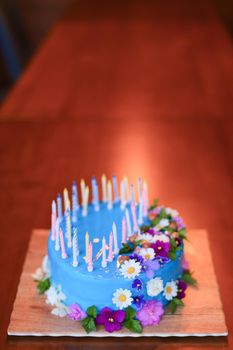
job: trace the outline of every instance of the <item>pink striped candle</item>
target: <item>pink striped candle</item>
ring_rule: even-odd
[[[125,215],[122,220],[122,243],[126,243],[127,229],[126,224],[126,220]]]
[[[53,199],[52,206],[51,222],[51,233],[52,233],[51,237],[52,241],[55,241],[56,237],[56,215],[57,217],[56,212],[56,204],[54,200]]]
[[[111,232],[109,236],[109,252],[108,261],[110,261],[110,263],[113,259],[113,233]]]
[[[93,270],[93,263],[92,254],[93,256],[92,242],[90,242],[89,245],[88,261],[88,272],[92,272]]]
[[[131,211],[133,219],[133,222],[134,226],[133,231],[136,232],[138,231],[138,223],[136,215],[136,209],[135,202],[132,202],[131,205]]]
[[[67,257],[66,251],[65,248],[64,238],[62,230],[60,228],[60,243],[61,247],[62,259],[66,259]]]

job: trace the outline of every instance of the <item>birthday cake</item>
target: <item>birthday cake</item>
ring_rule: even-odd
[[[103,326],[107,332],[119,331],[124,326],[130,331],[141,333],[144,326],[157,325],[160,321],[165,311],[174,313],[177,307],[184,305],[183,300],[186,292],[187,284],[195,284],[195,280],[189,270],[187,262],[184,257],[184,246],[183,242],[186,237],[186,228],[181,217],[177,211],[158,204],[158,200],[149,205],[147,184],[138,177],[137,192],[133,184],[129,186],[126,176],[121,182],[119,196],[117,179],[114,175],[109,182],[104,174],[101,179],[102,199],[99,199],[99,189],[97,181],[93,176],[91,183],[92,191],[92,198],[89,204],[89,188],[82,179],[80,184],[81,192],[81,199],[79,203],[77,184],[73,182],[71,204],[67,188],[63,193],[63,200],[59,193],[56,201],[52,201],[51,228],[48,239],[47,254],[43,260],[42,267],[38,269],[33,276],[36,281],[39,294],[45,294],[47,303],[52,305],[52,314],[62,317],[66,316],[75,321],[80,321],[86,332],[96,331]]]

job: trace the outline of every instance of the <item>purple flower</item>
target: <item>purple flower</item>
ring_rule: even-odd
[[[169,262],[171,261],[169,260],[172,260],[167,257],[160,256],[156,256],[155,260],[156,259],[160,264],[161,265],[163,265]]]
[[[136,295],[138,296],[134,296],[133,299],[132,303],[138,308],[136,309],[141,309],[144,303],[145,303],[144,298],[144,296],[142,295]]]
[[[71,304],[69,307],[68,317],[72,319],[73,320],[77,321],[82,319],[86,317],[86,313],[82,310],[78,304]]]
[[[160,256],[167,257],[168,255],[168,254],[170,247],[170,242],[166,242],[160,241],[159,240],[154,243],[150,246],[154,249],[155,253],[156,256]]]
[[[114,311],[107,307],[106,307],[102,309],[100,313],[97,317],[96,320],[96,324],[103,325],[104,325],[106,331],[111,333],[116,330],[117,331],[121,329],[121,325],[124,320],[126,315],[125,311],[121,310]]]
[[[185,291],[187,288],[187,284],[183,281],[179,280],[177,284],[178,289],[177,298],[182,299],[185,297]]]
[[[143,261],[143,257],[135,253],[134,254],[129,256],[130,259],[134,259],[135,261],[140,263],[140,265]]]
[[[150,260],[145,260],[142,265],[142,271],[146,273],[146,275],[149,279],[153,278],[154,274],[154,272],[160,268],[160,266],[159,262],[155,260],[156,261]]]
[[[142,326],[152,325],[156,325],[159,323],[164,311],[162,303],[159,302],[154,300],[150,300],[150,301],[145,302],[141,310],[137,311],[136,315],[137,319],[141,322]]]
[[[177,228],[178,231],[185,227],[185,225],[182,218],[178,216],[176,217],[174,217],[173,220],[176,224]]]
[[[140,279],[135,279],[132,284],[132,288],[136,288],[138,290],[142,290],[142,283]]]

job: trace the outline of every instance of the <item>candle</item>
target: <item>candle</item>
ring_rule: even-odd
[[[84,195],[83,208],[82,212],[82,216],[86,216],[87,214],[88,204],[89,192],[89,188],[90,187],[86,186]]]
[[[89,245],[89,249],[88,264],[88,272],[92,272],[93,270],[93,266],[92,251],[92,242],[90,242]]]
[[[108,261],[110,261],[110,263],[113,259],[113,233],[111,232],[109,236],[109,250]]]
[[[62,218],[62,199],[60,194],[58,194],[57,199],[58,216],[58,217],[61,222]]]
[[[64,203],[64,207],[65,211],[69,209],[69,200],[68,191],[66,187],[63,192]]]
[[[138,200],[139,202],[142,196],[142,181],[141,177],[138,177]]]
[[[115,203],[119,201],[118,192],[117,178],[118,177],[114,176],[112,178],[113,187],[114,197],[114,201]]]
[[[56,220],[56,229],[55,244],[55,250],[58,251],[60,250],[60,246],[59,235],[60,225],[60,221],[58,217]]]
[[[94,189],[95,196],[94,209],[95,211],[99,211],[100,208],[99,203],[99,194],[98,189],[98,185],[96,182]]]
[[[134,186],[133,184],[130,185],[131,193],[131,203],[135,203],[135,199]]]
[[[107,265],[106,254],[106,242],[105,237],[103,237],[102,242],[102,264],[101,264],[104,269]]]
[[[107,207],[110,211],[112,208],[112,186],[110,181],[108,181],[107,187],[107,191],[108,197],[107,199],[108,203]]]
[[[85,239],[85,253],[86,251],[85,259],[87,263],[88,261],[88,256],[89,242],[89,236],[88,232],[86,232]]]
[[[143,198],[141,198],[139,202],[139,209],[138,220],[138,224],[141,225],[143,224]]]
[[[126,221],[127,231],[127,237],[131,236],[132,233],[131,224],[129,213],[128,209],[126,209],[125,212]]]
[[[72,263],[73,267],[77,267],[78,265],[78,258],[77,260],[78,252],[78,247],[77,232],[76,234],[77,229],[74,229],[74,233],[72,241],[72,245],[73,249],[72,248],[73,257],[73,261]]]
[[[51,222],[51,237],[52,241],[54,241],[56,236],[56,203],[53,199],[52,203],[52,207]]]
[[[81,202],[83,206],[85,195],[85,188],[86,188],[84,179],[81,179],[80,183],[81,193]]]
[[[107,200],[107,181],[106,176],[107,175],[103,174],[101,179],[102,185],[102,198],[103,202],[105,202],[106,204]]]
[[[65,214],[66,228],[67,244],[67,245],[70,249],[72,246],[71,228],[71,227],[70,211],[66,210]]]
[[[130,196],[129,191],[128,180],[126,176],[124,178],[125,194],[125,197],[127,202],[130,201]]]
[[[134,223],[133,231],[136,232],[138,231],[138,225],[136,213],[136,209],[135,202],[132,202],[131,205],[131,211],[133,219],[133,225]]]
[[[76,182],[74,181],[73,180],[72,189],[72,222],[76,223],[77,221],[77,212],[79,208],[78,199],[78,195]]]
[[[63,233],[61,227],[60,230],[60,243],[61,247],[62,259],[66,259],[67,257],[66,251],[65,248],[64,238]]]
[[[95,176],[92,176],[91,184],[92,186],[92,204],[95,204],[95,199],[96,201],[95,196],[95,190],[96,180]]]
[[[126,243],[127,229],[126,224],[126,220],[125,215],[122,220],[122,243]]]
[[[114,254],[117,255],[119,251],[118,244],[117,234],[117,230],[115,222],[113,222],[112,228],[113,236],[114,250]]]
[[[143,216],[146,217],[147,217],[148,213],[148,203],[149,205],[148,196],[148,189],[147,184],[145,181],[143,187]]]
[[[121,207],[120,205],[121,210],[124,210],[125,208],[125,189],[124,180],[122,180],[120,184],[120,189],[121,203]]]

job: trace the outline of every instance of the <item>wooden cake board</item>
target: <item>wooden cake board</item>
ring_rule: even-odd
[[[108,333],[101,328],[96,332],[92,332],[87,336],[102,337],[110,336],[117,337],[123,337],[127,336],[138,337],[149,336],[166,337],[175,336],[179,337],[192,336],[225,336],[228,334],[213,265],[209,246],[207,232],[202,229],[200,230],[192,230],[188,232],[190,243],[185,242],[185,254],[190,264],[190,268],[198,282],[198,288],[188,287],[187,293],[184,300],[185,306],[178,308],[175,315],[165,314],[162,320],[158,326],[145,327],[142,334],[130,333],[126,328],[118,332]],[[32,275],[37,268],[41,266],[42,258],[46,252],[46,244],[49,230],[35,229],[32,234],[30,243],[20,280],[8,330],[8,335],[27,336],[52,336],[56,337],[61,336],[84,337],[87,335],[79,322],[70,320],[68,317],[62,318],[50,314],[52,307],[46,304],[44,296],[39,296],[36,288],[36,284],[33,280]]]

